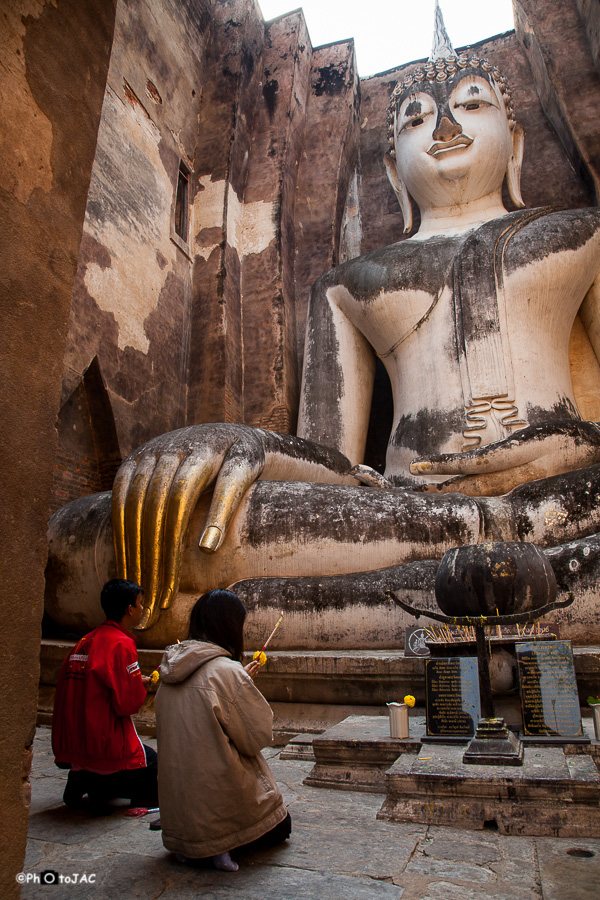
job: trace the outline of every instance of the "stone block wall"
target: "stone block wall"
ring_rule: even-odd
[[[296,424],[306,311],[311,283],[337,260],[348,182],[357,168],[360,91],[352,41],[313,50],[300,10],[265,24],[256,3],[191,0],[179,5],[120,0],[73,297],[58,421],[59,442],[52,508],[104,486],[118,461],[146,439],[184,425],[212,421],[237,421],[293,433]],[[180,165],[189,171],[189,234],[186,243],[174,239],[174,211]],[[111,439],[99,440],[107,422]]]
[[[192,280],[187,242],[177,242],[174,227],[175,199],[180,163],[192,170],[197,143],[199,105],[204,81],[204,54],[212,19],[209,2],[166,4],[121,0],[118,5],[114,38],[73,296],[63,375],[59,429],[60,458],[73,461],[79,445],[96,450],[95,457],[82,453],[82,472],[88,467],[96,472],[114,469],[113,463],[151,435],[185,425]],[[65,472],[57,471],[56,496],[70,492]],[[112,439],[101,444],[97,437],[110,425]],[[83,385],[87,402],[73,408]]]
[[[0,768],[2,815],[0,822],[0,896],[8,899],[20,895],[15,875],[21,870],[25,852],[30,789],[28,780],[37,704],[47,522],[57,441],[55,427],[70,306],[112,43],[116,4],[108,0],[15,0],[2,8],[0,168],[0,245],[2,249],[2,310],[0,386],[0,452],[3,480],[3,511],[0,520],[2,599],[2,665]]]
[[[546,0],[542,5],[533,0],[513,0],[516,33],[527,57],[534,86],[544,111],[555,131],[571,165],[583,183],[594,204],[598,202],[600,183],[600,146],[598,140],[597,111],[600,77],[597,67],[597,40],[598,14],[584,3],[573,0]]]

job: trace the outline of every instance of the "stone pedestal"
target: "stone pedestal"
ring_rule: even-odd
[[[313,750],[316,763],[303,783],[313,786],[379,793],[386,793],[386,771],[393,762],[404,754],[410,754],[412,759],[419,750],[425,729],[423,716],[410,719],[410,736],[405,739],[391,738],[388,715],[376,716],[350,716],[342,722],[313,739]]]
[[[464,748],[448,745],[425,745],[419,753],[400,756],[386,773],[387,795],[377,818],[395,822],[451,826],[477,830],[496,825],[501,834],[588,838],[600,836],[600,776],[591,755],[567,755],[558,747],[529,746],[525,748],[522,767],[465,765],[462,760]]]
[[[523,745],[508,728],[502,718],[492,718],[488,719],[480,719],[476,732],[463,756],[463,763],[478,765],[498,765],[521,766],[523,761]]]
[[[294,736],[286,745],[280,754],[280,759],[289,760],[306,761],[315,762],[315,757],[313,747],[313,743],[314,739],[319,737],[319,734],[309,733],[301,733]]]

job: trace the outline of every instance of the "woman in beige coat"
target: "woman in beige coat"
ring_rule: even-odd
[[[164,847],[183,857],[196,858],[212,857],[215,867],[235,872],[239,866],[229,858],[229,850],[258,841],[259,846],[272,845],[290,837],[291,823],[282,796],[260,751],[272,742],[272,710],[252,680],[258,669],[258,661],[242,668],[243,632],[246,608],[237,595],[225,590],[213,590],[199,599],[192,610],[188,640],[165,649],[160,669],[160,685],[156,697],[159,800]]]

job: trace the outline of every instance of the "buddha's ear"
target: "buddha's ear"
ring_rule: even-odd
[[[521,195],[520,181],[522,164],[524,147],[524,137],[525,135],[523,127],[520,123],[516,123],[512,131],[512,137],[513,151],[507,167],[506,176],[508,190],[511,200],[517,208],[521,208],[526,207]]]
[[[389,181],[399,202],[404,221],[404,233],[410,232],[412,228],[413,220],[411,200],[405,185],[400,179],[397,172],[396,161],[388,151],[384,156],[384,161]]]

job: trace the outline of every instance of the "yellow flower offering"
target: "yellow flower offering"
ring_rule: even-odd
[[[403,702],[409,707],[414,707],[416,702],[415,697],[411,695],[406,695]]]
[[[258,660],[261,667],[264,666],[267,660],[267,655],[262,651],[256,651],[253,656],[253,660]]]
[[[154,670],[151,674],[150,679],[151,684],[155,684],[159,681],[160,677],[158,670]]]

